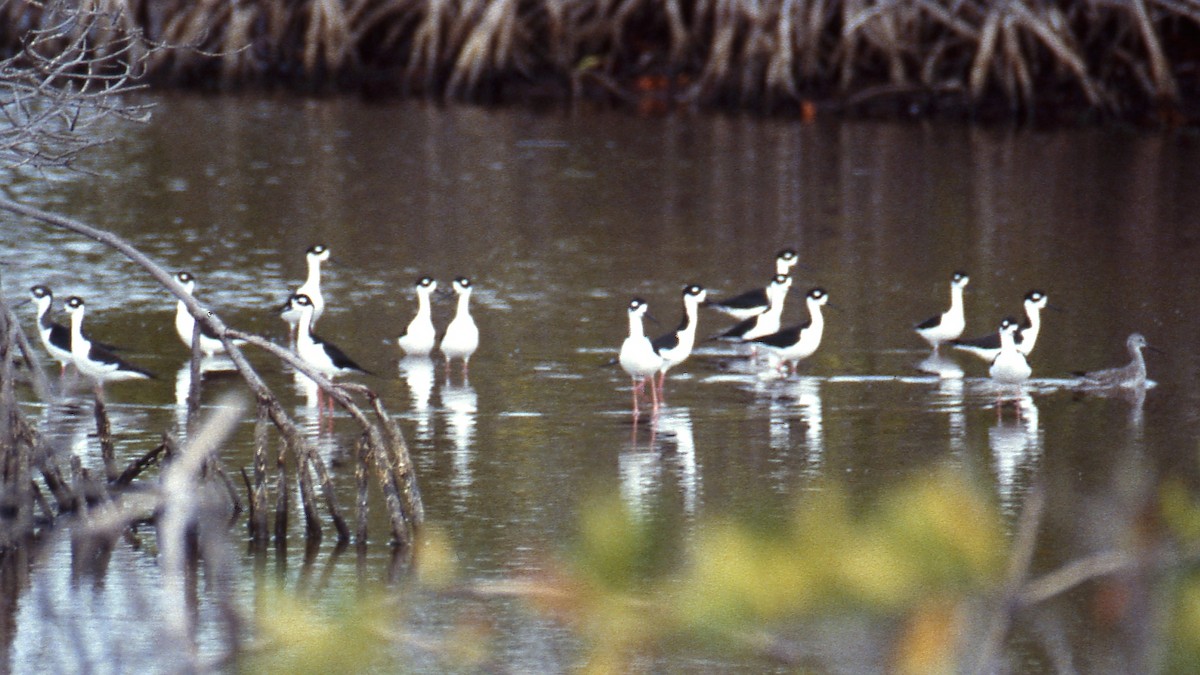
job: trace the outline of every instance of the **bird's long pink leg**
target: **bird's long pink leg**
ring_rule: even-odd
[[[636,377],[631,377],[632,387],[631,385],[632,396],[633,414],[635,418],[639,415],[639,407],[638,402],[639,394],[642,384]]]

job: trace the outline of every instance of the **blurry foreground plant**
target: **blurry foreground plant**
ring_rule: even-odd
[[[724,518],[701,524],[683,563],[675,568],[654,558],[664,547],[657,533],[614,501],[602,500],[585,508],[579,541],[565,566],[540,584],[525,589],[534,606],[571,624],[588,645],[586,668],[593,672],[628,672],[664,650],[737,655],[758,663],[763,659],[793,666],[830,666],[904,673],[993,672],[1005,657],[1002,650],[1018,612],[1114,574],[1156,570],[1157,644],[1144,645],[1154,663],[1168,669],[1200,660],[1200,507],[1182,488],[1166,490],[1157,510],[1166,526],[1157,539],[1140,539],[1139,550],[1102,551],[1038,576],[1032,573],[1032,559],[1045,501],[1039,488],[1033,488],[1012,534],[990,499],[960,474],[949,470],[890,489],[870,506],[855,510],[845,490],[835,484],[807,494],[784,528],[770,529]]]

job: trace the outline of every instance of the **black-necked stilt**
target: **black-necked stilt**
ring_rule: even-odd
[[[65,303],[71,317],[71,351],[75,367],[81,374],[95,380],[98,392],[105,382],[135,379],[145,379],[155,377],[150,372],[137,366],[129,364],[85,336],[81,330],[85,312],[85,301],[77,296],[70,296]]]
[[[59,361],[62,373],[68,366],[75,365],[71,350],[71,332],[70,328],[54,321],[49,317],[53,304],[53,294],[49,287],[39,284],[30,288],[31,301],[34,303],[37,315],[38,333],[43,345],[54,360]],[[108,351],[119,351],[114,346],[88,338],[92,343]]]
[[[951,284],[951,305],[948,310],[915,326],[915,331],[930,344],[936,353],[941,343],[959,338],[965,328],[965,322],[963,304],[963,290],[969,282],[969,276],[962,272],[955,272],[952,277]]]
[[[446,370],[448,375],[451,359],[461,358],[463,375],[467,376],[469,359],[477,349],[479,342],[479,331],[469,311],[469,301],[472,289],[471,281],[466,277],[458,277],[451,283],[458,298],[456,314],[448,326],[440,344],[440,349],[446,359]]]
[[[332,378],[340,374],[355,372],[370,373],[356,363],[335,345],[319,337],[313,332],[311,323],[315,308],[311,298],[304,294],[297,293],[293,295],[289,301],[299,316],[296,349],[297,353],[304,362],[326,377]]]
[[[1019,325],[1016,319],[1010,317],[1004,319],[999,326],[998,335],[1001,344],[1000,348],[989,369],[989,375],[996,382],[1003,385],[1019,385],[1027,380],[1032,374],[1032,370],[1028,363],[1026,356],[1017,347],[1014,337]]]
[[[792,282],[791,277],[786,275],[775,275],[766,289],[769,299],[769,306],[767,310],[742,321],[710,339],[716,339],[735,342],[744,342],[779,331],[785,298]]]
[[[1131,389],[1145,387],[1147,382],[1147,370],[1142,350],[1147,348],[1155,351],[1159,351],[1150,345],[1141,333],[1133,333],[1127,338],[1126,347],[1131,359],[1130,363],[1124,366],[1108,369],[1087,372],[1077,373],[1083,386],[1096,389],[1113,389],[1120,388]]]
[[[196,323],[195,319],[188,311],[183,301],[178,301],[175,319],[175,327],[180,338],[187,347],[191,348],[193,334]],[[218,336],[204,324],[200,323],[199,347],[205,357],[211,357],[215,355],[225,353],[225,347]],[[176,280],[181,284],[189,295],[193,295],[195,288],[195,277],[187,271],[178,271],[175,276]],[[235,342],[241,343],[243,341],[235,340]]]
[[[298,288],[284,305],[281,311],[282,316],[291,326],[294,333],[299,322],[299,308],[291,301],[295,294],[301,294],[308,297],[313,308],[311,324],[313,328],[323,313],[325,302],[321,289],[321,263],[330,260],[330,251],[326,246],[318,244],[311,247],[306,251],[307,277],[305,282]]]
[[[747,319],[767,311],[770,305],[769,283],[768,286],[750,290],[733,297],[721,300],[707,301],[705,305],[741,320]],[[778,253],[775,259],[775,274],[789,276],[791,269],[798,263],[798,255],[794,249],[784,249]]]
[[[622,344],[618,359],[621,366],[631,378],[633,387],[633,412],[636,417],[639,413],[638,397],[647,379],[651,379],[651,391],[653,410],[657,412],[659,405],[657,394],[652,379],[662,367],[664,359],[655,351],[651,342],[645,335],[643,327],[643,317],[648,311],[648,304],[640,298],[633,298],[628,305],[629,335]]]
[[[35,304],[38,326],[38,332],[42,343],[53,359],[59,362],[63,373],[68,365],[72,365],[74,361],[71,349],[71,332],[69,328],[52,320],[49,316],[53,303],[53,292],[45,285],[35,285],[30,288],[31,299]]]
[[[824,321],[821,308],[828,303],[828,294],[822,288],[813,288],[806,294],[806,302],[810,316],[808,321],[753,340],[771,351],[788,370],[794,371],[795,363],[812,355],[819,346],[823,335]]]
[[[652,345],[654,351],[663,359],[658,374],[659,397],[663,399],[663,387],[668,370],[682,363],[691,353],[694,346],[697,327],[698,307],[706,299],[706,291],[702,286],[695,284],[687,284],[682,290],[683,314],[680,324],[676,329],[653,340]]]
[[[1017,348],[1027,356],[1032,352],[1040,333],[1040,320],[1041,310],[1050,306],[1046,294],[1039,290],[1031,290],[1024,297],[1025,318],[1021,323],[1014,337]],[[994,332],[987,335],[967,340],[956,339],[951,341],[951,346],[959,350],[971,353],[989,362],[993,361],[1000,349],[999,333]]]
[[[437,287],[437,283],[433,278],[426,276],[419,279],[416,283],[416,290],[418,302],[418,310],[416,315],[407,326],[406,331],[397,341],[400,348],[409,356],[428,356],[434,348],[436,343],[436,334],[431,317],[430,297]]]

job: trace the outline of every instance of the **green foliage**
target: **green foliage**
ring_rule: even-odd
[[[796,508],[788,527],[767,532],[752,524],[723,519],[701,525],[681,570],[652,559],[663,550],[661,533],[653,533],[610,500],[585,508],[581,540],[574,556],[574,577],[582,588],[576,612],[590,618],[579,623],[594,648],[592,665],[622,663],[613,654],[666,637],[707,642],[854,612],[902,620],[910,616],[921,616],[914,634],[930,643],[930,626],[939,626],[942,650],[924,650],[942,654],[953,642],[961,615],[953,610],[962,597],[996,587],[1008,552],[1001,518],[987,499],[958,474],[945,472],[897,487],[861,513],[855,513],[845,490],[835,484],[808,494]],[[647,569],[658,571],[651,579],[642,575]]]
[[[268,593],[261,596],[257,602],[258,634],[257,644],[239,664],[244,673],[344,673],[367,672],[379,668],[388,649],[387,627],[396,625],[395,612],[382,601],[383,595],[363,597],[343,597],[331,606],[323,609],[300,598],[280,593]]]

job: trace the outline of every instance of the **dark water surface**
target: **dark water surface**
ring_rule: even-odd
[[[285,326],[272,311],[304,277],[303,251],[319,241],[333,250],[323,281],[328,306],[319,331],[380,376],[357,378],[376,389],[401,420],[417,461],[429,522],[448,535],[464,580],[505,579],[535,571],[570,541],[588,495],[617,492],[633,512],[674,523],[682,547],[698,519],[742,511],[781,519],[795,497],[837,479],[864,503],[884,488],[947,465],[962,467],[989,484],[1011,524],[1035,478],[1046,484],[1049,503],[1035,570],[1115,545],[1134,485],[1196,475],[1200,265],[1200,140],[1096,130],[1040,132],[876,123],[803,124],[732,117],[640,119],[618,114],[537,114],[524,111],[329,101],[162,97],[148,127],[113,130],[121,140],[97,152],[93,176],[13,176],[8,181],[20,197],[115,231],[169,268],[193,271],[200,296],[231,325],[283,339]],[[0,225],[4,292],[20,300],[33,282],[88,299],[88,330],[160,375],[158,380],[107,387],[123,459],[144,454],[178,417],[187,353],[173,331],[174,300],[124,258],[91,241],[7,216]],[[802,293],[820,284],[832,297],[823,345],[791,380],[760,377],[726,349],[707,346],[668,381],[669,404],[655,423],[630,427],[628,379],[619,369],[598,366],[614,355],[626,333],[625,305],[633,294],[646,298],[665,326],[675,323],[681,284],[702,282],[715,297],[767,282],[774,253],[786,245],[801,251],[784,322],[803,319]],[[39,553],[6,639],[14,671],[48,663],[74,670],[78,654],[59,651],[58,640],[89,635],[85,661],[130,670],[151,665],[159,599],[154,589],[154,550],[119,549],[100,580],[78,581],[67,543]],[[987,333],[1035,287],[1065,312],[1047,312],[1020,418],[998,412],[983,362],[952,355],[964,377],[939,378],[916,370],[928,351],[910,326],[946,307],[949,275],[958,268],[971,272],[966,301],[969,335]],[[483,337],[467,383],[433,363],[400,361],[395,340],[415,311],[413,281],[423,274],[474,279],[473,311]],[[1137,664],[1133,637],[1070,618],[1067,645],[1040,640],[1036,619],[1017,629],[1010,664],[1034,672],[1069,663],[1083,671],[1122,670]],[[506,602],[490,604],[498,665],[517,671],[560,671],[578,664],[579,647],[563,629]],[[1123,363],[1125,337],[1137,330],[1166,353],[1148,356],[1155,386],[1142,401],[1078,396],[1062,387],[1068,372]],[[344,590],[390,575],[385,518],[377,505],[365,569],[351,555],[304,564],[299,514],[286,579]],[[59,444],[75,449],[87,467],[100,465],[88,408],[76,416],[30,404]],[[316,404],[289,374],[258,353],[254,362],[316,436]],[[341,444],[325,435],[318,444],[333,462],[347,511],[353,503],[353,475]],[[233,469],[252,466],[252,415],[222,457]],[[460,608],[443,600],[415,611],[417,629],[435,633]],[[654,668],[767,667],[717,655],[712,661],[664,658]],[[218,638],[201,597],[202,653]],[[240,587],[249,604],[258,584],[249,558]],[[730,322],[707,310],[699,319],[702,336]],[[206,402],[238,383],[213,376]],[[446,299],[435,306],[435,322],[444,327],[454,306]]]

